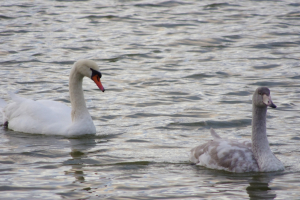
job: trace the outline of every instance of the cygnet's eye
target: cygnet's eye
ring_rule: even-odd
[[[258,94],[261,95],[262,95],[262,92],[259,91]]]

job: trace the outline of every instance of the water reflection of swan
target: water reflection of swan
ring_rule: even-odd
[[[70,143],[71,150],[70,155],[72,158],[64,162],[65,165],[68,164],[71,166],[71,169],[66,171],[67,174],[70,173],[74,175],[75,179],[79,182],[84,182],[85,180],[85,176],[83,166],[84,168],[84,164],[88,159],[86,155],[86,152],[90,149],[94,148],[96,145],[95,139],[91,137],[82,137],[78,138],[68,139]]]
[[[91,78],[104,93],[104,89],[100,81],[101,76],[102,76],[96,63],[90,60],[79,60],[74,65],[70,73],[69,80],[69,90],[72,109],[64,104],[55,101],[43,100],[34,101],[30,99],[23,98],[16,95],[11,95],[13,102],[5,106],[3,100],[0,99],[0,111],[3,109],[4,124],[14,131],[39,134],[60,135],[68,136],[69,135],[75,135],[94,134],[96,133],[96,129],[94,125],[85,103],[82,87],[82,81],[85,76]]]
[[[252,122],[252,143],[249,141],[243,141],[223,139],[212,130],[211,133],[214,138],[214,140],[194,148],[191,151],[190,160],[195,163],[209,168],[241,173],[242,172],[266,172],[284,170],[283,164],[278,160],[269,147],[266,131],[266,120],[267,106],[274,108],[276,108],[271,99],[270,90],[266,87],[260,87],[253,93],[253,106],[252,113],[253,117]]]
[[[82,136],[74,138],[67,138],[60,136],[51,136],[26,134],[4,129],[0,129],[1,139],[1,143],[5,148],[6,150],[2,152],[1,163],[10,163],[10,165],[7,169],[14,171],[10,176],[11,186],[21,186],[28,187],[31,177],[36,177],[31,180],[36,186],[40,183],[61,181],[66,182],[69,177],[70,183],[74,182],[84,182],[85,180],[87,170],[83,168],[89,164],[98,164],[98,161],[93,159],[88,156],[90,150],[96,147],[96,138],[99,139],[99,137],[93,135],[87,136]],[[18,179],[18,177],[24,177],[24,173],[30,174],[23,182]],[[56,174],[67,174],[63,179],[57,179]],[[42,169],[43,175],[40,174]],[[57,184],[62,184],[61,182]]]

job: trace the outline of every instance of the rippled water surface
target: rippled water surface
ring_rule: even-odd
[[[100,92],[91,80],[85,79],[83,86],[88,107],[97,129],[97,135],[72,138],[57,136],[33,135],[16,132],[0,127],[0,195],[2,199],[169,199],[298,199],[300,195],[299,137],[300,85],[300,5],[298,1],[160,1],[135,0],[105,1],[90,0],[72,1],[36,0],[32,1],[13,0],[0,2],[0,97],[10,102],[7,91],[14,91],[24,97],[35,99],[48,99],[63,102],[70,105],[68,89],[68,74],[73,63],[79,59],[92,59],[98,63],[103,74],[102,82],[106,89],[105,93]],[[251,95],[258,86],[267,86],[271,89],[273,102],[279,107],[268,111],[267,127],[271,149],[287,168],[284,172],[235,174],[222,171],[212,170],[190,164],[188,158],[190,149],[211,139],[209,128],[213,127],[222,137],[251,139]]]

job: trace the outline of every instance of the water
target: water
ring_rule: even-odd
[[[56,100],[70,105],[68,90],[68,74],[73,63],[80,58],[92,59],[99,64],[103,75],[102,82],[106,89],[105,93],[100,92],[91,80],[83,80],[87,105],[97,128],[97,136],[70,138],[19,133],[0,127],[0,199],[220,199],[297,199],[300,195],[299,141],[300,53],[300,4],[296,1],[172,1],[70,1],[31,1],[13,0],[0,2],[0,77],[0,97],[9,102],[7,91],[15,91],[27,98]],[[251,138],[251,97],[254,90],[261,85],[270,87],[273,101],[279,107],[268,111],[267,127],[271,149],[286,167],[285,172],[236,174],[208,169],[190,164],[188,158],[190,149],[211,139],[208,128],[212,127],[224,138]]]

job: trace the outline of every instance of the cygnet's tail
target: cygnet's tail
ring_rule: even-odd
[[[3,110],[4,108],[7,104],[4,100],[0,98],[0,119],[2,114],[2,118],[4,119],[0,120],[0,125],[3,125],[5,122],[5,116]]]
[[[214,139],[220,139],[221,137],[215,132],[213,128],[212,129],[211,127],[210,132]]]

